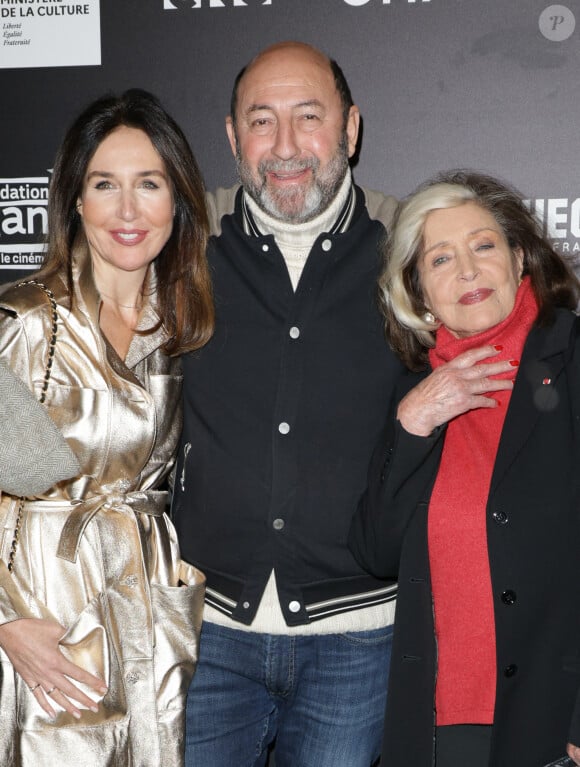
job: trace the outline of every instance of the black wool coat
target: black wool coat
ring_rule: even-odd
[[[580,470],[580,341],[575,314],[561,309],[548,328],[533,328],[527,339],[496,456],[487,505],[487,538],[495,613],[497,660],[497,691],[489,767],[540,767],[564,754],[567,741],[580,745],[580,511],[578,493]],[[372,460],[368,485],[352,524],[349,543],[356,559],[376,577],[399,577],[399,590],[382,757],[383,767],[431,767],[434,763],[434,704],[436,656],[427,536],[428,505],[444,442],[444,428],[426,439],[406,433],[392,417]],[[419,380],[411,375],[407,389]]]

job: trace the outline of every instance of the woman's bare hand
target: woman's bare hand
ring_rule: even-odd
[[[485,394],[514,388],[512,380],[491,378],[508,372],[513,372],[515,361],[505,361],[482,363],[482,360],[492,357],[502,350],[492,346],[486,346],[462,353],[453,360],[439,367],[408,393],[401,401],[398,408],[397,417],[406,431],[419,436],[428,436],[435,428],[472,409],[497,407],[497,401]]]
[[[69,661],[60,650],[59,641],[65,633],[65,629],[57,622],[39,619],[20,619],[0,625],[0,645],[7,655],[16,671],[23,679],[45,712],[53,718],[57,715],[50,702],[53,701],[77,718],[81,717],[81,712],[74,702],[93,711],[98,711],[97,704],[75,685],[74,681],[88,686],[100,696],[106,694],[107,688],[102,680]]]

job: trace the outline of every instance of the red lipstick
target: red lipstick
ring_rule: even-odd
[[[494,292],[492,289],[485,288],[481,288],[476,290],[468,292],[462,295],[459,299],[459,303],[463,305],[470,305],[475,304],[481,302],[485,300]]]

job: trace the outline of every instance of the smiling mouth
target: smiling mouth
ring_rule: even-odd
[[[482,288],[463,294],[459,299],[459,303],[463,305],[470,305],[478,303],[483,301],[487,299],[494,291],[488,288]]]
[[[310,171],[310,167],[308,167],[293,171],[279,172],[273,171],[269,171],[268,176],[272,179],[277,182],[289,182],[289,183],[300,180]]]
[[[117,242],[127,245],[134,245],[143,241],[147,233],[145,230],[133,230],[129,231],[121,230],[115,230],[110,233]]]

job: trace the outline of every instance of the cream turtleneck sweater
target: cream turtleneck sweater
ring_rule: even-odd
[[[261,232],[273,235],[286,263],[294,291],[296,290],[303,269],[314,242],[321,233],[331,231],[349,195],[352,183],[350,171],[348,171],[336,196],[330,206],[317,217],[307,222],[300,224],[289,224],[272,217],[261,209],[249,195],[245,194],[246,205],[258,228]]]

